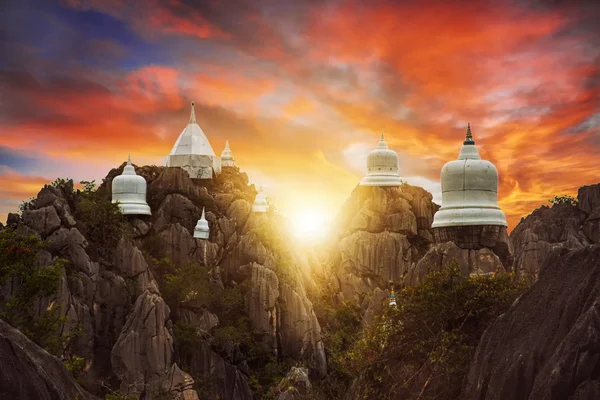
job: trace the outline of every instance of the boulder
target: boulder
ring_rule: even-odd
[[[13,399],[70,400],[74,399],[85,400],[93,400],[97,398],[88,393],[79,386],[70,373],[59,359],[51,355],[31,341],[18,331],[0,319],[0,393],[3,399]]]
[[[58,229],[61,225],[61,221],[54,207],[52,206],[47,206],[42,208],[33,210],[25,210],[22,214],[22,218],[25,224],[30,228],[40,233],[42,237],[46,237]]]
[[[558,204],[551,207],[543,206],[537,209],[527,217],[522,219],[515,229],[511,232],[510,239],[515,252],[515,261],[514,268],[517,273],[534,281],[538,278],[539,273],[551,250],[558,248],[571,249],[581,248],[588,245],[590,241],[582,229],[582,225],[588,219],[586,213],[581,209],[570,204]],[[586,200],[590,205],[592,200]]]

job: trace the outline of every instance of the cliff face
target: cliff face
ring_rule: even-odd
[[[556,249],[548,256],[538,282],[513,305],[510,310],[498,318],[488,329],[482,338],[471,366],[467,385],[464,392],[464,399],[482,400],[551,399],[600,399],[600,378],[597,372],[600,366],[598,349],[600,306],[600,247],[594,245],[569,252],[565,249]]]
[[[563,204],[540,208],[522,220],[511,234],[511,239],[517,251],[516,266],[518,272],[537,281],[512,307],[489,327],[482,338],[471,366],[464,394],[465,399],[489,400],[496,399],[600,399],[600,379],[597,373],[599,366],[597,344],[600,333],[599,315],[600,305],[600,248],[598,242],[598,215],[600,208],[600,184],[579,188],[577,205]]]
[[[551,251],[555,249],[579,249],[591,244],[600,242],[600,184],[581,187],[578,192],[578,205],[573,205],[569,203],[552,205],[552,207],[542,206],[527,217],[522,219],[515,229],[511,232],[510,239],[515,250],[515,269],[518,273],[535,281],[539,276],[540,271]]]
[[[151,217],[127,217],[123,231],[116,237],[106,237],[95,228],[103,223],[89,224],[75,218],[77,210],[82,208],[82,195],[74,192],[72,180],[58,187],[44,186],[31,208],[23,212],[22,217],[11,214],[6,224],[21,232],[39,235],[48,245],[39,258],[49,264],[57,256],[70,261],[69,271],[64,271],[56,298],[66,319],[59,335],[65,336],[76,327],[82,327],[83,335],[72,342],[72,352],[86,359],[85,378],[90,391],[100,393],[103,385],[150,400],[166,391],[185,399],[198,398],[191,388],[195,381],[175,364],[173,320],[191,322],[202,327],[204,342],[192,356],[190,374],[217,382],[211,386],[209,396],[243,400],[252,398],[244,358],[217,354],[211,348],[211,329],[219,325],[219,319],[202,307],[171,310],[163,298],[158,282],[165,279],[152,271],[153,255],[168,257],[177,268],[193,263],[209,267],[212,290],[218,291],[227,286],[245,285],[251,288],[245,295],[246,311],[253,328],[266,333],[274,356],[287,357],[304,362],[322,376],[327,371],[319,324],[306,294],[304,278],[295,252],[261,233],[263,224],[277,224],[273,215],[255,215],[250,210],[256,191],[248,183],[246,175],[233,168],[226,168],[218,178],[208,182],[193,181],[179,168],[142,167],[136,169],[148,182],[148,200],[153,212]],[[202,206],[206,209],[211,230],[209,241],[193,239],[193,228],[200,217]],[[112,179],[122,172],[123,165],[110,172],[98,191],[104,193],[104,201],[109,202]]]
[[[332,267],[341,300],[363,300],[362,307],[365,311],[365,321],[369,322],[372,315],[381,310],[386,301],[389,281],[403,285],[414,286],[428,273],[441,270],[456,262],[464,275],[492,273],[509,269],[512,262],[512,250],[505,228],[472,230],[468,239],[461,236],[459,241],[440,241],[444,235],[438,235],[438,242],[434,244],[434,236],[431,227],[433,217],[439,206],[432,202],[432,195],[421,188],[404,184],[399,187],[379,187],[357,186],[344,205],[336,224],[336,233],[331,242],[329,263]],[[469,241],[470,248],[458,247]]]
[[[68,400],[76,398],[83,400],[93,400],[97,398],[83,390],[76,382],[60,360],[52,356],[28,339],[18,331],[0,319],[0,364],[1,368],[0,379],[0,393],[4,399]]]
[[[439,207],[432,202],[432,195],[423,189],[405,184],[399,187],[385,187],[357,186],[343,207],[335,227],[336,233],[332,240],[329,263],[333,266],[342,300],[357,300],[365,295],[369,295],[377,288],[387,288],[389,280],[400,283],[408,272],[427,251],[433,239],[430,229],[434,214]]]

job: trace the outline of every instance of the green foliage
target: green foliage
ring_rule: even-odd
[[[20,205],[18,207],[20,213],[24,212],[24,211],[32,209],[35,207],[37,199],[36,197],[31,197],[30,199],[26,201],[22,201]]]
[[[50,185],[55,187],[58,188],[59,188],[67,184],[70,180],[70,178],[56,178]]]
[[[358,339],[362,329],[361,318],[361,310],[357,303],[350,302],[338,304],[335,302],[337,289],[332,283],[333,276],[323,276],[319,281],[322,290],[319,297],[313,302],[314,310],[323,328],[323,339],[328,358],[328,375],[321,381],[314,381],[310,397],[314,399],[324,399],[343,398],[348,390],[355,376],[348,368],[346,353]],[[330,272],[328,268],[324,268],[326,272]]]
[[[96,191],[97,187],[94,179],[91,181],[80,181],[80,182],[83,186],[82,190],[81,190],[84,195],[89,195],[94,192]]]
[[[203,265],[194,263],[179,267],[166,258],[160,260],[150,259],[154,275],[158,280],[165,300],[171,309],[175,311],[187,307],[194,309],[205,308],[219,317],[219,325],[212,329],[210,343],[211,348],[226,359],[230,356],[232,347],[237,346],[245,358],[251,371],[255,373],[253,377],[258,395],[266,394],[270,386],[279,382],[289,368],[289,363],[276,360],[266,342],[267,333],[255,331],[246,313],[244,300],[249,289],[249,282],[231,287],[222,288],[211,282],[209,269]],[[175,352],[178,364],[185,370],[191,367],[194,356],[200,349],[204,338],[199,335],[195,327],[182,321],[176,321],[173,327]],[[213,388],[211,377],[199,377],[197,390],[201,391],[207,399]]]
[[[59,354],[63,344],[59,339],[57,333],[58,327],[65,320],[60,315],[59,305],[55,302],[46,307],[42,306],[43,300],[55,295],[66,260],[59,259],[52,265],[38,267],[37,263],[38,251],[44,248],[44,243],[35,235],[25,236],[19,235],[10,229],[0,230],[0,285],[9,287],[0,297],[0,317],[20,331],[36,343],[54,354]]]
[[[578,206],[578,202],[574,197],[566,195],[558,196],[555,195],[553,199],[548,200],[552,205],[569,204],[574,206]]]
[[[376,319],[372,326],[361,333],[359,338],[344,356],[349,371],[356,377],[361,377],[361,395],[381,398],[385,398],[392,393],[408,398],[422,396],[429,389],[433,390],[439,398],[454,399],[459,395],[475,348],[485,329],[492,320],[507,309],[526,286],[511,275],[462,277],[458,265],[441,271],[428,274],[417,287],[402,290],[397,296],[398,308],[387,308],[385,313]]]
[[[119,240],[127,231],[126,219],[122,214],[117,204],[111,202],[111,199],[106,190],[94,190],[95,186],[94,182],[81,181],[85,186],[76,205],[75,217],[83,226],[83,232],[86,238],[92,242],[97,244],[101,244],[106,249],[115,247]]]
[[[83,357],[79,357],[74,355],[68,359],[62,361],[66,368],[73,376],[78,383],[83,384],[83,376],[85,368],[85,360]]]

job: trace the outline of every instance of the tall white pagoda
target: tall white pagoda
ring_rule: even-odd
[[[482,160],[475,145],[469,123],[466,135],[457,160],[446,162],[441,172],[442,204],[441,208],[435,213],[432,228],[439,228],[455,226],[498,226],[507,227],[506,217],[498,205],[498,173],[496,168],[490,161]]]
[[[196,121],[194,106],[195,102],[191,102],[191,113],[189,122],[178,138],[169,155],[165,160],[165,166],[170,167],[180,167],[187,171],[191,178],[204,179],[212,179],[214,174],[219,174],[221,171],[221,159],[217,157],[207,137]]]

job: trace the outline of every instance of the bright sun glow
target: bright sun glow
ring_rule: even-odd
[[[324,211],[316,209],[303,209],[291,216],[291,221],[295,236],[299,239],[303,240],[310,241],[324,237],[327,234],[331,220],[330,216]]]

